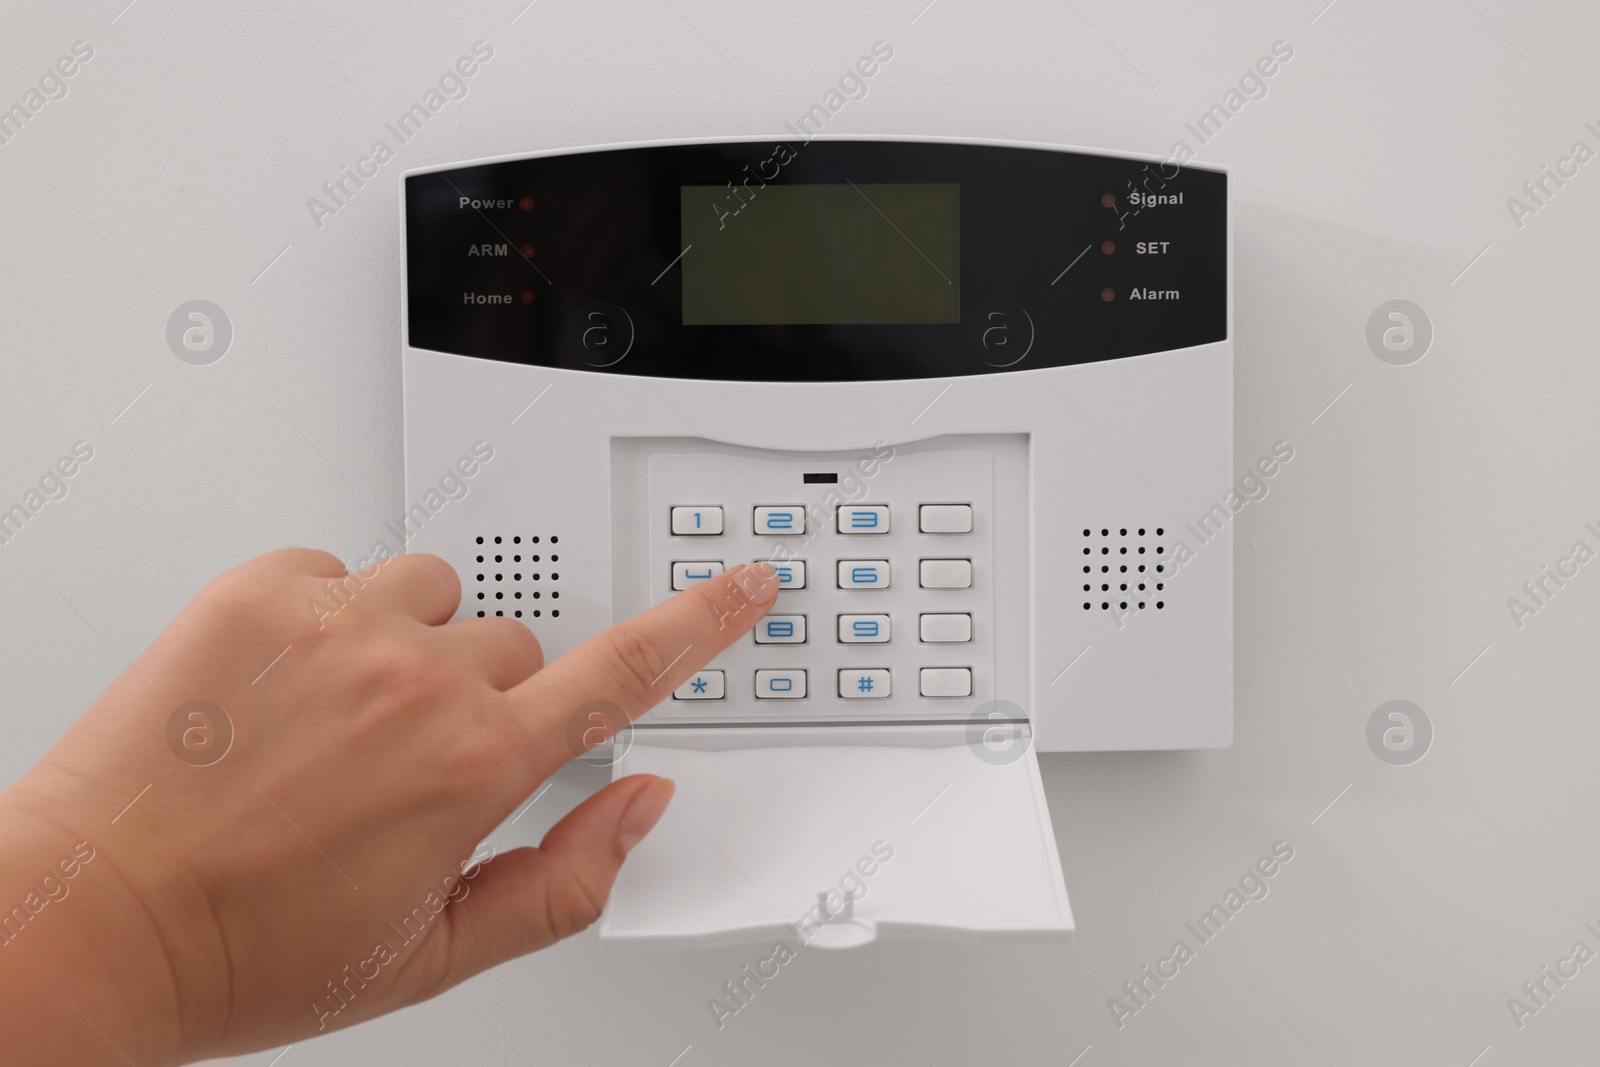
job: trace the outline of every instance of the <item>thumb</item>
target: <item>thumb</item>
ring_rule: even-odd
[[[634,775],[613,782],[583,802],[551,828],[538,848],[514,849],[485,864],[467,896],[452,904],[446,912],[451,918],[450,973],[459,979],[549,945],[586,928],[598,919],[627,852],[651,830],[668,807],[676,787],[672,780],[649,775]]]

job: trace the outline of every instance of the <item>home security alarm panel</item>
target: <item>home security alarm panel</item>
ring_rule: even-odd
[[[976,141],[822,137],[653,143],[551,152],[415,171],[403,179],[402,340],[408,547],[444,556],[463,578],[462,615],[522,618],[552,659],[614,623],[743,562],[769,560],[781,576],[777,603],[754,629],[639,719],[616,749],[615,773],[656,772],[679,782],[672,809],[625,865],[600,926],[605,940],[702,945],[778,936],[843,946],[883,937],[1068,937],[1073,924],[1035,752],[1225,747],[1232,731],[1232,541],[1222,497],[1232,480],[1231,230],[1226,172],[1128,156]]]

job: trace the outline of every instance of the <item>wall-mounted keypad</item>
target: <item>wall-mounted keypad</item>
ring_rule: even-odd
[[[756,559],[771,562],[781,579],[777,603],[751,630],[652,713],[659,717],[785,721],[966,716],[993,690],[991,491],[988,454],[919,452],[885,460],[873,476],[830,483],[806,480],[824,461],[730,462],[721,455],[657,455],[650,460],[652,602]]]

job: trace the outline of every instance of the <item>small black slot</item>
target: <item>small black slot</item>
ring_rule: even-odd
[[[836,484],[838,481],[838,474],[825,472],[803,473],[803,482],[806,484]]]

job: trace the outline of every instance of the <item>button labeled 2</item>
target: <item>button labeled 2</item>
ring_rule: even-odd
[[[783,536],[803,534],[805,529],[805,510],[803,504],[790,506],[759,506],[754,509],[754,531],[757,535],[770,536]]]

